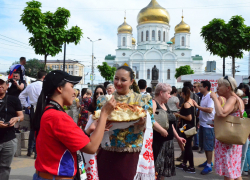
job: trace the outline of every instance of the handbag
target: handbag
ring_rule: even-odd
[[[184,132],[184,133],[186,137],[187,138],[188,138],[196,134],[197,134],[196,125],[196,121],[195,108],[194,109],[194,127],[189,129],[185,131]],[[189,104],[192,106],[190,103]],[[183,125],[183,120],[182,123]]]
[[[160,126],[166,130],[170,129],[169,128],[169,124],[168,115],[166,111],[162,109],[157,109],[155,112],[154,116],[155,120]]]
[[[229,115],[225,117],[218,117],[216,114],[214,120],[214,124],[215,138],[221,142],[226,144],[230,144],[243,145],[245,144],[250,133],[250,119],[248,118],[243,118],[241,107],[241,104],[237,97],[237,101],[238,101],[240,105],[239,104],[240,117]]]

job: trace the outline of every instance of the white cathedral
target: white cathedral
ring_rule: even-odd
[[[182,20],[179,24],[175,26],[175,33],[171,40],[169,36],[170,24],[169,26],[170,18],[168,11],[164,8],[160,6],[156,0],[151,0],[148,6],[142,9],[137,16],[138,25],[137,26],[137,45],[132,33],[134,29],[126,22],[126,18],[124,18],[124,23],[118,27],[118,35],[117,33],[118,41],[118,48],[115,56],[110,55],[110,54],[105,57],[105,61],[111,66],[118,67],[124,65],[131,66],[136,73],[136,80],[145,79],[149,88],[151,86],[152,76],[152,69],[155,65],[159,72],[159,77],[158,81],[170,84],[172,86],[180,87],[181,85],[177,83],[175,76],[175,69],[181,66],[188,65],[196,72],[200,71],[203,64],[203,57],[198,55],[192,56],[192,49],[190,49],[190,26],[183,21],[183,15]]]

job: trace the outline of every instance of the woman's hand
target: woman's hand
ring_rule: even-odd
[[[244,104],[248,104],[248,99],[242,99],[244,103]]]
[[[185,143],[186,145],[186,140],[183,138],[179,137],[178,139],[177,137],[177,141],[179,145],[179,147],[180,147],[182,151],[184,151]]]
[[[99,120],[95,120],[89,127],[86,131],[86,133],[90,135],[96,128],[96,127],[99,122]],[[113,126],[112,123],[113,122],[107,122],[105,127],[105,131],[109,131],[109,129]]]
[[[141,117],[139,121],[133,125],[139,125],[140,126],[145,124],[146,120],[147,117]]]
[[[114,96],[112,96],[112,98],[102,107],[101,114],[104,114],[108,116],[109,115],[110,115],[116,106],[116,99],[115,101]]]
[[[217,98],[217,94],[214,92],[212,92],[211,91],[210,96],[213,100]]]
[[[178,113],[172,113],[177,117],[179,117],[181,115]]]
[[[161,136],[166,137],[168,136],[168,132],[164,129],[160,132]]]

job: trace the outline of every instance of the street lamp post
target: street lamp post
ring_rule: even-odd
[[[100,39],[93,41],[88,37],[87,37],[92,43],[92,74],[91,72],[92,76],[91,82],[92,86],[91,90],[92,88],[92,93],[94,91],[93,86],[94,72],[94,42],[102,40]]]
[[[86,84],[85,81],[85,76],[88,75],[89,72],[88,71],[85,75],[84,73],[84,84]]]

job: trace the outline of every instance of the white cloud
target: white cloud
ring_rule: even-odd
[[[70,10],[71,14],[69,21],[69,27],[77,25],[83,30],[84,34],[80,44],[76,46],[73,44],[67,45],[67,58],[79,60],[87,66],[91,65],[92,46],[87,37],[94,39],[103,39],[95,43],[94,48],[94,53],[98,63],[104,60],[105,55],[110,54],[115,54],[117,39],[117,27],[123,23],[124,11],[127,10],[127,21],[133,28],[134,37],[136,38],[136,34],[137,18],[138,12],[148,4],[151,0],[128,0],[124,1],[110,0],[100,1],[102,0],[73,0],[69,1],[63,0],[42,0],[42,12],[49,11],[54,12],[60,6]],[[174,27],[181,21],[182,9],[184,10],[184,21],[190,25],[191,29],[191,47],[193,50],[193,55],[198,54],[203,56],[205,62],[209,60],[217,60],[217,66],[218,72],[222,71],[222,59],[218,57],[210,55],[210,53],[206,51],[204,42],[200,36],[201,27],[207,24],[214,18],[220,18],[228,21],[233,15],[242,15],[247,25],[250,25],[250,19],[249,15],[250,2],[243,0],[236,1],[230,0],[212,0],[208,1],[192,0],[187,1],[183,0],[168,1],[164,0],[158,0],[159,4],[168,10],[170,15],[170,23],[171,27],[170,34],[171,38],[174,34]],[[25,47],[28,43],[28,39],[31,35],[26,31],[26,27],[19,22],[26,0],[0,0],[0,20],[0,34],[10,37],[19,41],[23,42]],[[15,46],[11,46],[0,44],[0,71],[8,70],[9,64],[17,60],[22,56],[29,58],[36,58],[43,59],[42,56],[35,55],[33,50],[19,47],[14,47],[18,44],[13,44],[0,39],[0,43],[10,44]],[[239,60],[241,74],[247,74],[248,66],[243,64],[247,64],[248,52],[243,60]],[[49,57],[49,59],[63,59],[63,52],[54,57]],[[90,71],[88,66],[86,72]],[[96,76],[97,80],[99,75]]]

